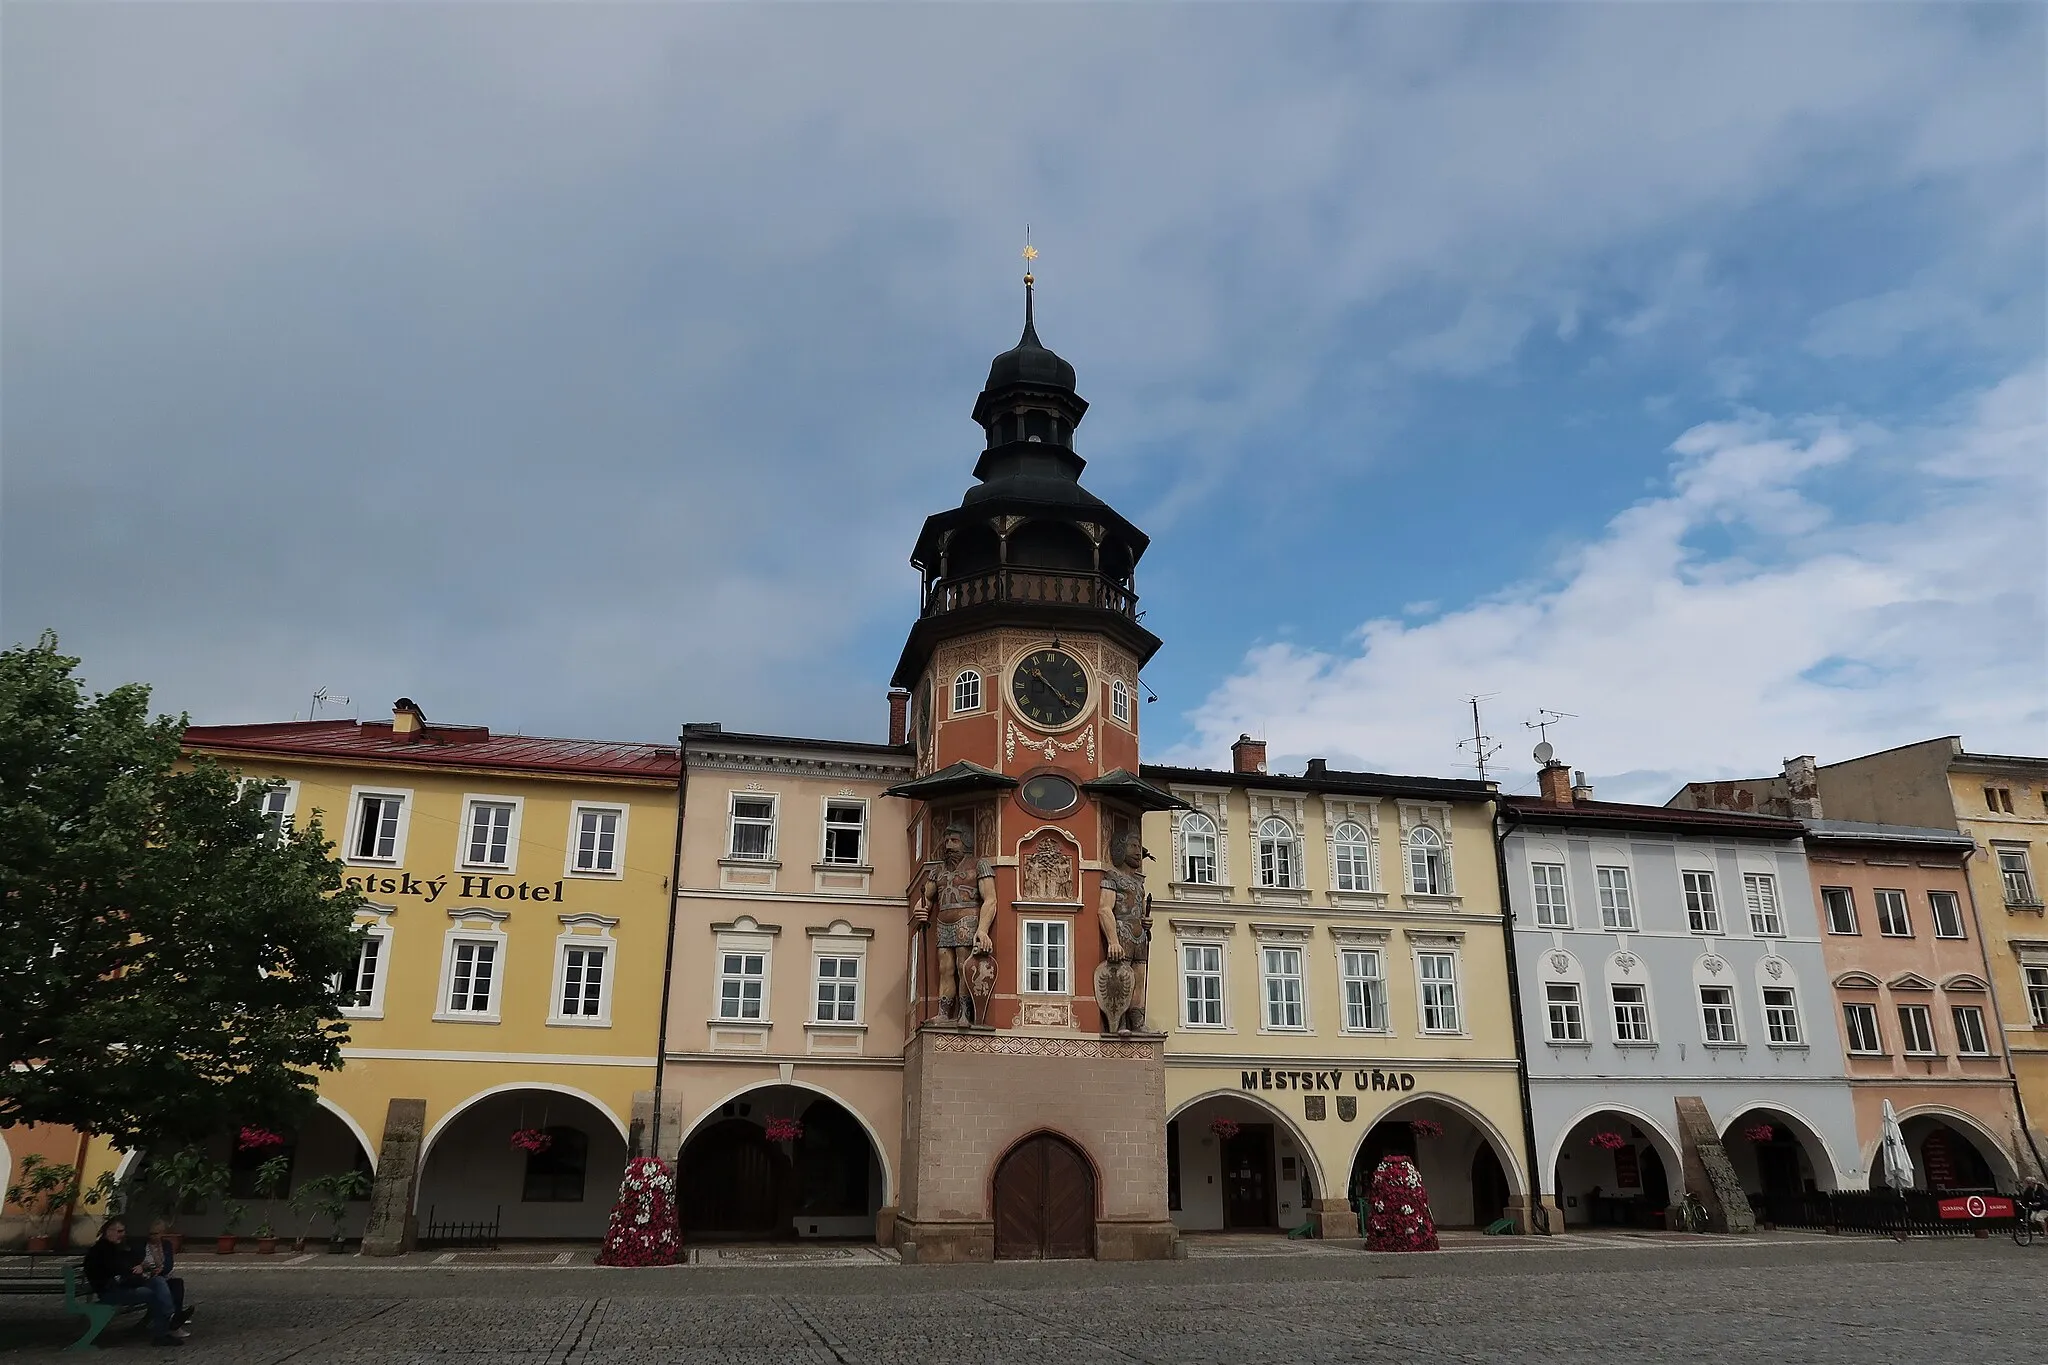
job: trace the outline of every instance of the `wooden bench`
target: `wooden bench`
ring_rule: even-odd
[[[73,1264],[62,1267],[61,1276],[38,1273],[32,1263],[27,1274],[0,1274],[0,1295],[62,1295],[64,1311],[68,1314],[86,1318],[86,1327],[80,1338],[64,1349],[74,1351],[93,1350],[95,1339],[117,1316],[135,1306],[102,1304],[88,1293],[84,1296],[79,1295],[79,1268]]]

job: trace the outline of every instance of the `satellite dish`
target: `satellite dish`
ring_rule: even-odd
[[[1548,741],[1542,741],[1535,747],[1533,755],[1538,764],[1548,764],[1554,757],[1554,748]]]

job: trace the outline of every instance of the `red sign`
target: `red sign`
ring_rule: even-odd
[[[2011,1218],[2015,1216],[2015,1205],[2010,1198],[1999,1196],[1970,1195],[1939,1200],[1940,1218],[1947,1220]]]
[[[1616,1182],[1617,1188],[1634,1190],[1641,1187],[1639,1159],[1635,1149],[1626,1146],[1613,1151]]]

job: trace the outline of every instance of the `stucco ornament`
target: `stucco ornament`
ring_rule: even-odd
[[[1564,973],[1568,971],[1571,965],[1571,959],[1568,954],[1561,951],[1556,951],[1551,954],[1549,959],[1551,967],[1555,972]]]
[[[1726,961],[1718,956],[1710,954],[1703,958],[1702,965],[1710,974],[1717,975],[1727,968]]]
[[[928,923],[935,937],[940,1015],[948,1022],[971,1022],[961,986],[975,999],[971,1023],[987,1025],[987,992],[977,995],[973,988],[984,975],[992,994],[994,974],[993,943],[990,934],[997,905],[992,861],[972,856],[973,828],[957,821],[946,829],[941,839],[941,858],[924,866],[912,892],[911,916],[920,933]]]
[[[1614,960],[1617,966],[1623,974],[1631,974],[1639,960],[1632,954],[1623,952],[1616,955]]]
[[[1136,830],[1127,830],[1116,837],[1111,848],[1116,864],[1103,872],[1099,916],[1105,942],[1105,960],[1095,971],[1094,985],[1104,1031],[1123,1035],[1144,1030],[1151,923],[1149,899],[1146,895],[1142,867],[1144,851]]]
[[[1765,960],[1764,967],[1768,975],[1774,980],[1781,979],[1785,973],[1785,965],[1781,959],[1774,957]]]

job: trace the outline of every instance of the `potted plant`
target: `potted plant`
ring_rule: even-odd
[[[311,1221],[317,1211],[319,1199],[324,1189],[324,1177],[308,1177],[300,1180],[290,1193],[287,1206],[298,1216],[298,1227],[292,1250],[296,1252],[305,1252]]]
[[[264,1202],[264,1210],[256,1230],[259,1254],[274,1254],[277,1241],[273,1221],[275,1199],[288,1180],[291,1159],[281,1153],[266,1160],[257,1167],[254,1179],[255,1196]]]
[[[20,1206],[27,1215],[29,1234],[27,1249],[32,1253],[49,1251],[51,1245],[50,1224],[60,1210],[68,1206],[79,1191],[78,1172],[75,1166],[47,1162],[40,1155],[28,1154],[20,1162],[20,1179],[6,1188],[6,1201]]]
[[[370,1191],[371,1180],[360,1171],[350,1170],[315,1178],[306,1183],[317,1190],[312,1202],[319,1214],[328,1219],[332,1227],[329,1242],[329,1252],[340,1254],[346,1250],[344,1227],[350,1202],[366,1197]]]
[[[216,1243],[217,1254],[228,1255],[235,1251],[238,1239],[237,1230],[248,1211],[247,1205],[233,1200],[224,1202],[225,1221]]]
[[[226,1188],[229,1176],[226,1166],[210,1159],[198,1148],[186,1148],[155,1164],[149,1176],[150,1183],[162,1191],[165,1217],[175,1219],[178,1211],[191,1206]],[[167,1234],[174,1251],[182,1251],[183,1235],[173,1227]]]

